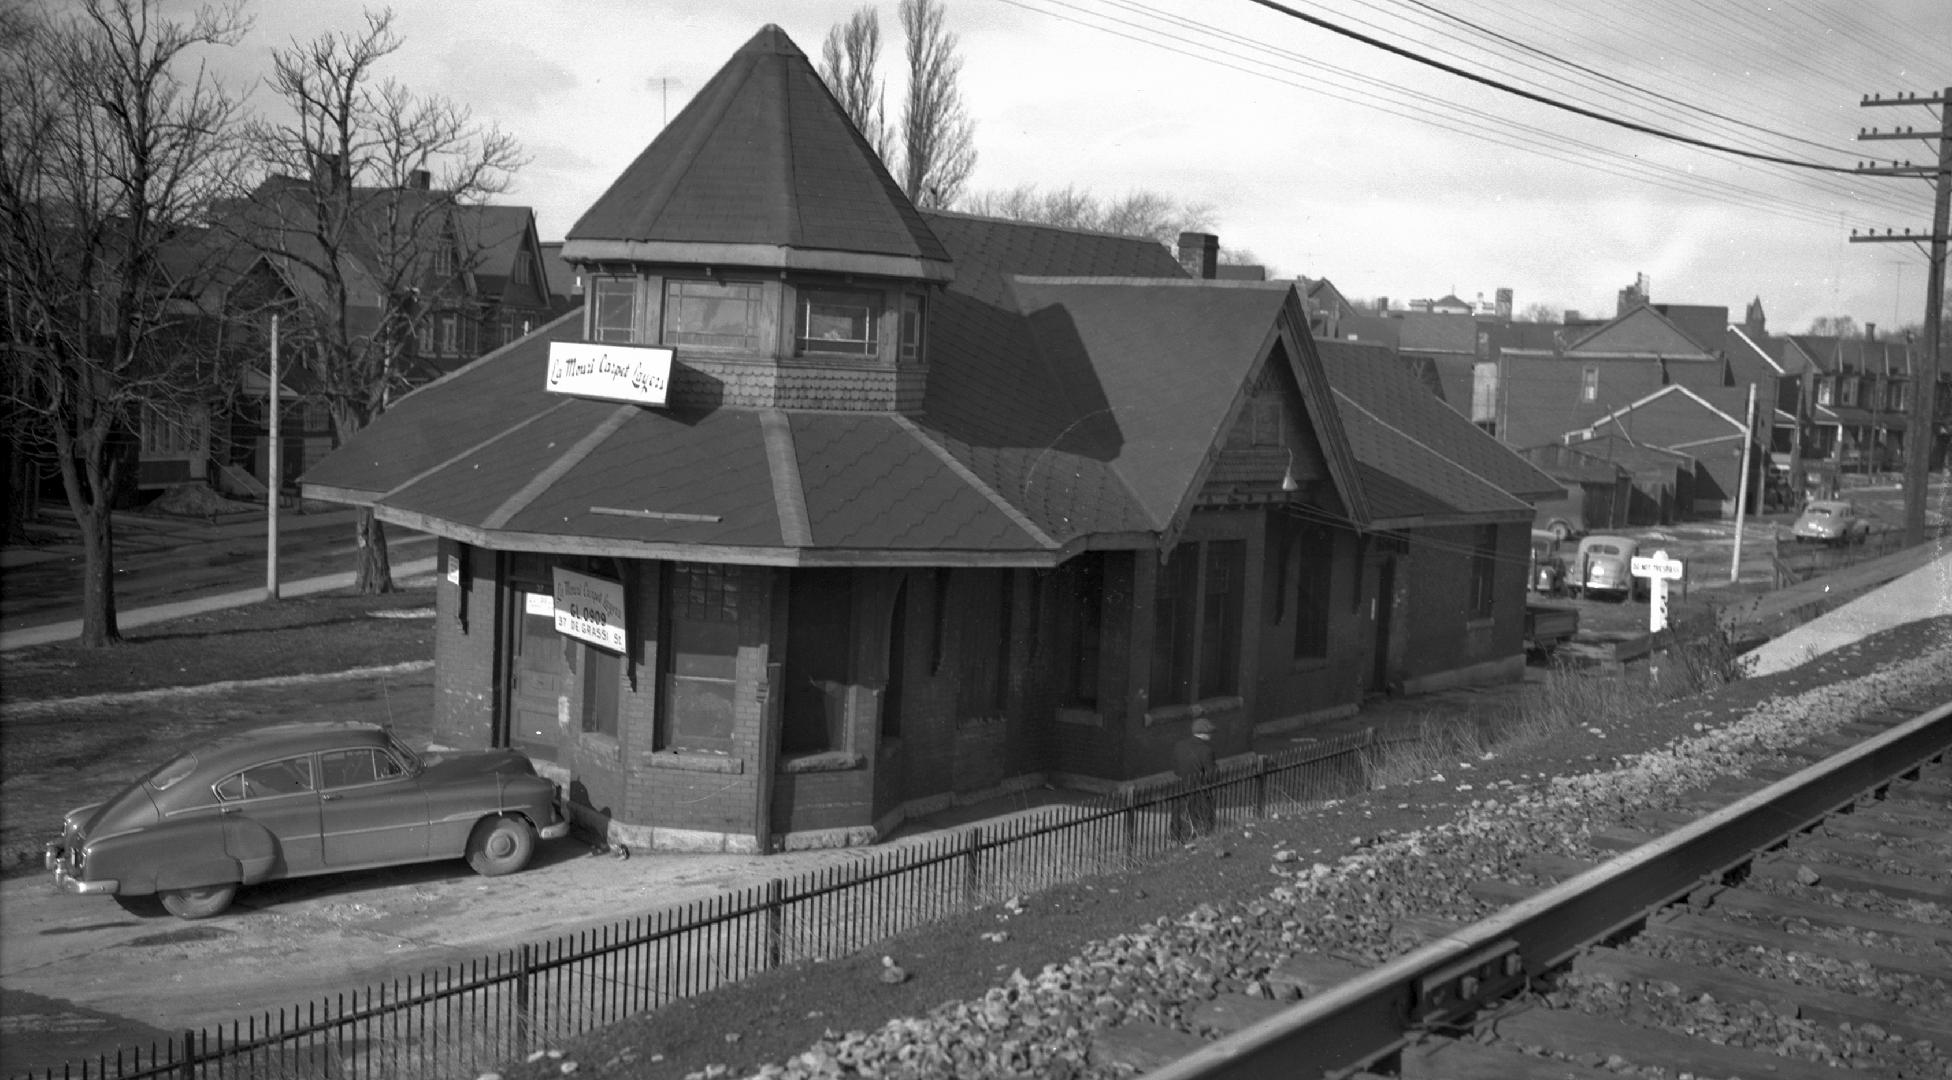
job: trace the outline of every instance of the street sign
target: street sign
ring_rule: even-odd
[[[1681,580],[1684,576],[1685,564],[1679,560],[1669,558],[1664,550],[1654,552],[1651,557],[1635,556],[1630,559],[1630,570],[1633,576],[1662,580]]]

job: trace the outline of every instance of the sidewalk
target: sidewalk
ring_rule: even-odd
[[[1902,574],[1867,593],[1779,635],[1745,655],[1749,676],[1763,676],[1793,668],[1828,652],[1894,626],[1929,617],[1952,614],[1952,545],[1943,540],[1878,561],[1888,570],[1904,569]],[[1816,584],[1822,593],[1850,588],[1849,570],[1828,581],[1803,583],[1805,594],[1817,591],[1808,587]]]

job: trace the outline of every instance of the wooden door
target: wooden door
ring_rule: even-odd
[[[559,715],[571,684],[564,639],[555,631],[552,596],[518,590],[512,641],[511,684],[511,743],[531,755],[554,760],[560,735]]]

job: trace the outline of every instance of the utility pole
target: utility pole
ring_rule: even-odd
[[[1916,140],[1936,145],[1936,165],[1858,163],[1859,174],[1926,177],[1935,189],[1933,220],[1928,234],[1913,234],[1908,228],[1900,235],[1887,230],[1882,235],[1852,231],[1850,242],[1906,242],[1922,248],[1928,244],[1924,358],[1912,368],[1913,389],[1907,422],[1905,469],[1905,544],[1914,546],[1923,542],[1930,454],[1935,440],[1941,347],[1944,341],[1943,314],[1948,233],[1952,231],[1952,97],[1952,86],[1935,97],[1919,97],[1913,94],[1889,98],[1874,96],[1861,100],[1861,107],[1918,106],[1937,109],[1941,127],[1936,135],[1907,127],[1886,132],[1873,129],[1859,131],[1859,141]]]

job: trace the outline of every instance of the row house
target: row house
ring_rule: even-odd
[[[1529,503],[1557,485],[1437,400],[1379,345],[1316,339],[1295,282],[1219,281],[1211,244],[1193,236],[1187,266],[1153,240],[915,209],[788,36],[769,25],[738,51],[570,229],[560,256],[584,276],[584,306],[404,399],[303,477],[306,492],[439,537],[434,730],[445,746],[518,746],[562,784],[587,829],[637,846],[756,851],[873,842],[911,816],[1046,783],[1109,791],[1168,771],[1172,744],[1206,718],[1222,756],[1246,753],[1257,730],[1294,729],[1353,711],[1366,696],[1520,678]]]

